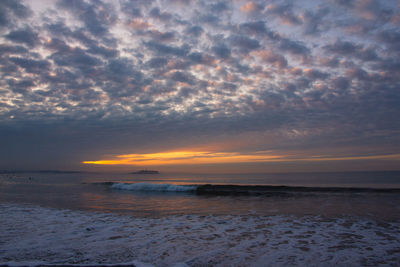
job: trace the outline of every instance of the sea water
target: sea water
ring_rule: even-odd
[[[17,172],[0,174],[0,264],[14,265],[67,264],[125,264],[165,266],[265,266],[309,265],[328,266],[388,265],[397,266],[400,259],[400,172],[301,173],[279,174],[171,174],[144,175],[113,173],[29,173]]]
[[[257,214],[263,215],[286,214],[302,215],[307,214],[331,216],[342,215],[361,215],[379,218],[400,219],[400,192],[391,192],[387,189],[400,189],[400,172],[359,172],[337,173],[296,173],[262,174],[154,174],[146,175],[115,173],[43,173],[10,173],[0,174],[0,202],[15,203],[36,204],[44,207],[63,208],[78,210],[91,210],[103,212],[115,212],[138,216],[157,216],[191,214],[205,215],[212,214],[236,215]],[[218,194],[199,194],[195,189],[206,184],[213,186],[230,184],[232,193]],[[287,186],[278,192],[264,192],[264,194],[236,194],[238,189],[244,186],[253,186],[247,191],[253,191],[262,186]],[[369,191],[357,190],[310,190],[314,188],[361,188],[378,189]],[[298,187],[309,189],[301,192],[292,190]]]

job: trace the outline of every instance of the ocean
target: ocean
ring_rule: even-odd
[[[369,265],[398,266],[400,262],[400,172],[277,173],[273,174],[193,174],[171,173],[148,174],[100,173],[49,172],[5,172],[0,174],[0,265],[12,266],[73,265],[188,266],[286,266],[290,265],[333,266],[352,266]]]

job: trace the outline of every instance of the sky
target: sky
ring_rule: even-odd
[[[130,170],[155,169],[170,171],[221,172],[345,171],[352,170],[400,170],[400,2],[393,0],[307,0],[287,1],[283,0],[257,1],[154,0],[112,1],[100,0],[20,1],[2,0],[0,8],[0,169]]]

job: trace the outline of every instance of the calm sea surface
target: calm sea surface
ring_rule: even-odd
[[[161,174],[147,175],[108,173],[6,173],[0,174],[0,203],[17,203],[34,204],[46,207],[65,208],[77,210],[86,210],[127,214],[131,215],[156,217],[168,215],[188,214],[205,215],[213,214],[218,215],[266,215],[287,214],[291,215],[352,216],[365,216],[381,219],[396,220],[400,219],[400,191],[367,191],[335,190],[331,192],[323,191],[318,191],[293,192],[290,188],[298,186],[313,188],[317,187],[332,188],[359,188],[400,189],[400,172],[348,172],[346,173],[296,173],[274,174]],[[274,186],[283,185],[290,187],[285,192],[262,194],[226,194],[199,195],[194,191],[184,191],[180,189],[204,184],[221,185],[251,185],[255,186],[268,185]],[[117,189],[113,184],[123,185],[119,188],[131,189],[130,183],[140,183],[144,189],[125,190]],[[178,185],[176,190],[162,190],[159,185]]]

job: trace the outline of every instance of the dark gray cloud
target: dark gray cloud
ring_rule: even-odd
[[[293,4],[289,3],[285,3],[281,4],[273,4],[269,6],[266,12],[269,15],[277,16],[284,24],[297,25],[303,24],[301,23],[303,22],[299,19],[298,15],[293,12]]]
[[[189,52],[190,48],[184,45],[180,47],[167,45],[154,41],[148,41],[150,42],[145,42],[144,44],[148,49],[153,51],[161,55],[166,55],[185,56]]]
[[[106,67],[106,74],[110,76],[108,77],[110,78],[117,81],[121,81],[132,78],[132,76],[140,76],[140,73],[135,71],[134,67],[131,61],[131,60],[124,58],[120,58],[118,59],[114,59],[109,61]]]
[[[93,46],[88,49],[87,52],[93,54],[102,56],[106,58],[113,58],[118,56],[119,55],[119,51],[115,49],[100,45],[101,46]]]
[[[212,50],[216,56],[220,58],[225,59],[229,58],[231,54],[231,49],[225,45],[223,44],[222,44],[218,46],[214,46],[213,45]]]
[[[145,33],[153,39],[153,40],[161,42],[170,42],[174,40],[175,38],[176,33],[172,31],[166,32],[153,31],[149,31]]]
[[[302,43],[297,41],[290,40],[285,38],[280,41],[280,44],[279,48],[284,51],[288,51],[288,52],[293,54],[302,55],[306,56],[310,54],[310,50]]]
[[[228,3],[224,2],[218,2],[216,3],[212,3],[209,8],[211,12],[220,13],[230,10],[230,5]]]
[[[390,20],[392,15],[393,15],[393,11],[390,6],[385,6],[383,1],[374,0],[371,0],[367,1],[356,1],[354,5],[354,8],[359,12],[362,17],[368,20],[374,20],[382,22],[386,22]]]
[[[28,79],[20,80],[16,81],[15,79],[9,79],[7,82],[11,89],[12,87],[13,89],[13,91],[16,92],[20,92],[27,89],[35,86],[35,82],[32,80]]]
[[[219,24],[220,20],[221,19],[217,16],[212,14],[202,14],[201,16],[200,14],[197,20],[197,21],[202,24],[208,24],[213,26],[217,26]]]
[[[193,85],[194,83],[194,78],[191,74],[180,71],[175,71],[170,75],[170,79],[174,80],[174,81],[187,83]]]
[[[121,0],[120,2],[119,0],[120,6],[121,13],[122,12],[133,17],[141,17],[142,15],[141,9],[142,11],[142,9],[150,7],[154,1],[155,0]]]
[[[20,54],[27,53],[28,51],[25,47],[17,45],[11,45],[1,44],[0,47],[0,52],[2,56],[9,54]]]
[[[349,88],[350,84],[351,81],[348,79],[344,77],[335,77],[332,82],[333,87],[334,87],[333,89],[345,90]]]
[[[73,49],[69,46],[63,41],[57,38],[53,38],[48,40],[45,45],[48,49],[56,51],[63,53],[68,53]]]
[[[379,33],[379,39],[388,44],[391,44],[397,46],[400,42],[400,32],[395,30],[384,30]]]
[[[304,73],[305,73],[306,77],[307,77],[314,80],[316,79],[320,79],[323,80],[330,76],[329,75],[329,74],[318,70],[316,69],[306,69]]]
[[[10,57],[9,60],[20,67],[24,69],[25,69],[26,72],[30,73],[39,74],[49,69],[50,65],[49,61],[43,60],[38,60],[30,59],[19,57]]]
[[[73,67],[74,68],[79,69],[84,72],[88,72],[91,68],[102,64],[100,60],[97,57],[91,56],[83,50],[79,48],[68,51],[67,53],[63,52],[57,52],[51,55],[50,57],[56,65],[61,66]]]
[[[388,52],[391,53],[396,53],[398,57],[399,55],[400,57],[400,31],[396,29],[397,30],[392,29],[394,30],[385,30],[378,33],[378,40],[382,41],[384,45],[388,48]]]
[[[336,41],[334,44],[326,46],[325,49],[331,52],[343,55],[350,55],[355,53],[359,50],[359,46],[357,46],[357,45],[347,41],[336,40]]]
[[[355,0],[335,0],[332,2],[338,3],[336,4],[341,5],[347,7],[353,7],[354,5]]]
[[[154,18],[156,18],[162,21],[166,22],[172,19],[173,15],[167,12],[161,12],[159,7],[155,7],[150,11],[149,15]]]
[[[25,44],[30,47],[33,47],[39,43],[39,41],[38,34],[34,32],[31,28],[27,27],[23,28],[25,29],[21,29],[9,32],[5,37],[9,40],[15,42]]]
[[[233,35],[229,37],[230,44],[235,47],[237,47],[241,49],[246,52],[259,48],[260,48],[260,44],[258,40],[250,38],[244,35]]]
[[[307,35],[316,35],[318,34],[322,31],[327,29],[331,25],[324,23],[324,21],[323,20],[325,16],[329,14],[330,10],[326,6],[325,8],[321,8],[317,10],[314,12],[307,10],[302,14],[304,26],[304,33]]]
[[[161,68],[165,66],[168,62],[169,61],[165,58],[161,57],[157,57],[150,59],[146,64],[151,68]]]
[[[96,36],[102,36],[108,33],[108,27],[117,21],[117,16],[114,9],[112,4],[105,3],[100,0],[95,1],[91,2],[87,2],[82,0],[58,0],[58,6],[63,9],[68,10],[73,15],[77,16],[81,20],[88,31],[92,34]]]
[[[0,1],[0,27],[11,26],[12,26],[13,22],[13,21],[17,21],[19,19],[25,19],[31,16],[32,12],[29,8],[22,4],[21,1],[13,0],[3,0],[5,1]]]
[[[198,25],[194,25],[196,26],[191,26],[186,29],[185,32],[187,34],[197,37],[199,37],[204,31],[202,27]]]
[[[242,34],[247,34],[261,37],[267,37],[271,39],[272,40],[277,40],[281,39],[281,36],[276,32],[272,31],[266,26],[266,22],[264,21],[251,21],[253,22],[248,22],[240,24],[239,28]]]
[[[355,44],[351,42],[345,41],[336,40],[336,42],[330,45],[325,46],[324,48],[329,52],[334,53],[341,56],[352,57],[354,57],[364,61],[371,61],[378,60],[378,54],[376,53],[376,49],[372,48],[363,47],[363,46],[359,44]]]

